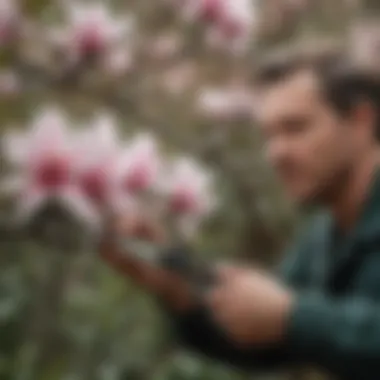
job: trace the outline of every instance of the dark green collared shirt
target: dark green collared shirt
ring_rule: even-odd
[[[306,232],[296,243],[281,268],[281,277],[285,283],[296,291],[298,298],[290,319],[285,340],[274,347],[263,348],[253,347],[249,350],[237,349],[223,334],[209,317],[206,310],[201,308],[187,315],[172,317],[173,328],[183,344],[190,348],[207,356],[241,368],[250,370],[265,369],[308,364],[321,368],[341,380],[380,380],[380,173],[377,171],[361,216],[353,230],[348,236],[334,235],[334,222],[327,213],[318,215]]]

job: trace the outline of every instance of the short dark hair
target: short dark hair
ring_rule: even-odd
[[[253,79],[255,85],[260,87],[275,84],[302,70],[312,70],[317,76],[321,83],[322,88],[327,100],[338,113],[344,116],[348,115],[359,102],[366,101],[372,104],[376,116],[375,136],[380,143],[380,77],[379,72],[374,72],[365,67],[359,65],[345,45],[328,45],[321,46],[299,46],[291,50],[289,49],[272,53],[263,59],[255,68]]]

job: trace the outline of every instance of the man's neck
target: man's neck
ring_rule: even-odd
[[[329,206],[333,214],[339,228],[343,231],[347,232],[352,228],[359,217],[363,207],[363,204],[367,198],[371,185],[375,169],[380,162],[380,155],[378,150],[370,153],[359,163],[353,169],[334,200]]]

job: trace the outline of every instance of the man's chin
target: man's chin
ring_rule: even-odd
[[[335,198],[340,185],[347,182],[343,178],[339,176],[335,176],[334,181],[338,186],[333,187],[332,181],[319,181],[325,185],[321,186],[317,183],[301,186],[297,184],[299,186],[285,186],[285,190],[287,193],[291,201],[300,206],[315,207],[325,206],[331,204],[332,200]],[[335,180],[338,178],[340,180]]]

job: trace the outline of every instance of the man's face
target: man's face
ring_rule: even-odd
[[[316,76],[311,71],[302,71],[262,90],[258,107],[258,116],[261,127],[266,140],[266,152],[271,163],[282,181],[286,191],[293,200],[302,203],[310,203],[327,201],[337,184],[342,181],[349,171],[356,155],[358,140],[357,129],[349,125],[350,121],[339,116],[324,99]]]

